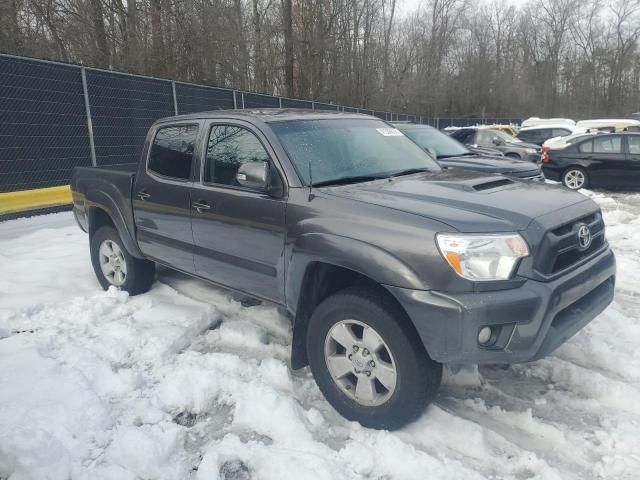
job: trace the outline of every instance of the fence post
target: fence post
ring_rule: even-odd
[[[85,68],[83,66],[81,69],[81,76],[85,108],[86,115],[87,119],[87,124],[91,157],[92,165],[97,166],[95,150],[93,130],[92,121],[88,91],[87,85]]]
[[[439,117],[436,117],[436,128],[439,129]]]
[[[282,97],[279,97],[279,108],[282,109]]]
[[[311,107],[312,105],[312,110],[315,110],[315,101],[312,101],[311,104],[312,104]]]
[[[234,110],[237,110],[236,90],[234,90],[232,91],[233,95],[233,106]]]
[[[174,80],[171,81],[172,87],[172,93],[173,97],[174,109],[175,115],[178,115],[179,113],[177,101],[176,91],[175,82]]]
[[[242,108],[244,111],[245,107],[244,96],[244,92],[241,92],[241,98]]]

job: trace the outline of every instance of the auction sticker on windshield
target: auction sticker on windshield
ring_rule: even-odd
[[[384,136],[404,136],[403,133],[398,130],[394,128],[377,128],[376,130],[381,134]]]

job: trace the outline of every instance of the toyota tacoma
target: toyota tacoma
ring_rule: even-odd
[[[293,321],[291,368],[309,367],[325,399],[343,416],[374,428],[396,429],[417,418],[434,398],[441,382],[443,364],[508,364],[533,361],[550,353],[594,318],[613,300],[616,260],[605,238],[605,228],[599,207],[589,198],[565,188],[491,174],[442,169],[434,159],[394,127],[374,117],[356,114],[287,110],[225,111],[178,116],[159,120],[150,128],[138,164],[75,168],[72,180],[74,212],[79,225],[89,234],[91,260],[98,280],[105,289],[113,285],[134,295],[148,291],[153,283],[157,263],[257,299],[277,304]]]

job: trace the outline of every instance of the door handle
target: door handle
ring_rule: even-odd
[[[150,198],[151,195],[148,193],[144,191],[140,191],[137,193],[137,197],[141,200],[144,201]]]
[[[203,213],[206,211],[211,209],[211,207],[208,203],[201,201],[197,201],[199,202],[192,202],[192,208],[193,208],[199,213]]]

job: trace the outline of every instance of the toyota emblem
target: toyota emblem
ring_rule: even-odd
[[[577,237],[579,249],[583,251],[589,248],[591,244],[592,240],[591,232],[589,228],[585,223],[579,226],[577,233]]]

